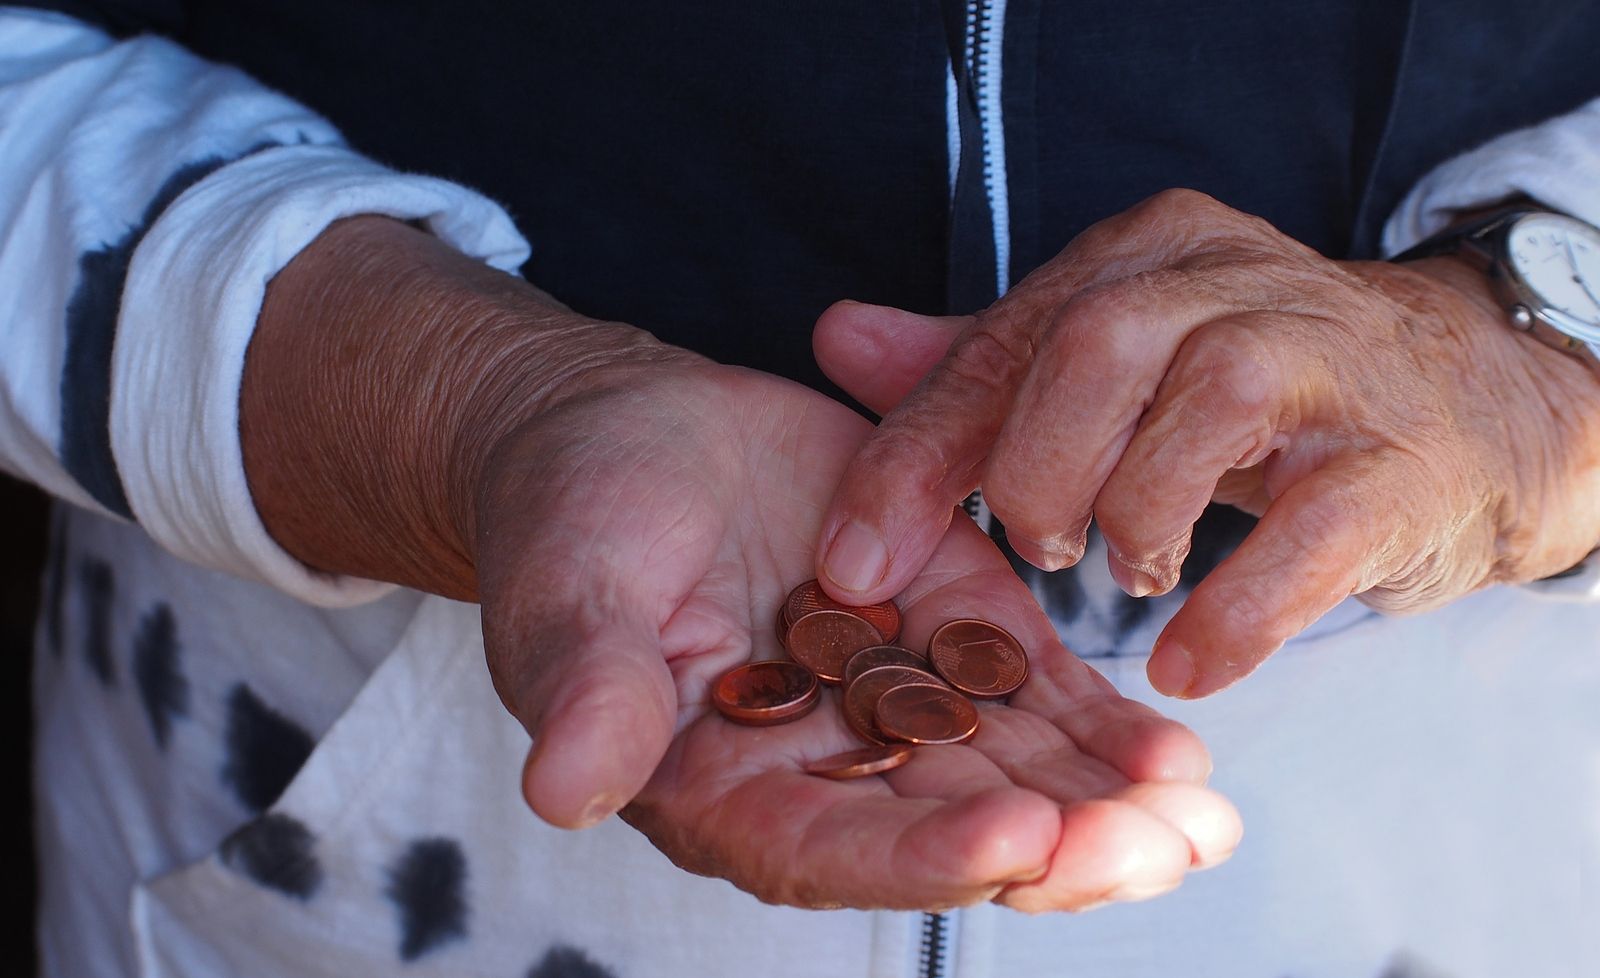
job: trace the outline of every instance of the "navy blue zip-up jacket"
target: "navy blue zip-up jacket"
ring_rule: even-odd
[[[1001,52],[986,52],[1000,99],[985,119],[1004,139],[1003,268],[995,274],[994,187],[983,166],[997,134],[975,139],[983,87],[965,39],[968,22],[995,15],[994,0],[771,4],[714,0],[694,4],[426,2],[359,4],[333,0],[45,0],[47,5],[125,32],[161,31],[202,56],[238,66],[332,119],[356,148],[396,167],[441,175],[478,188],[506,204],[536,248],[523,274],[583,313],[632,323],[726,362],[746,364],[831,390],[811,359],[808,334],[818,312],[843,296],[928,311],[969,311],[1051,256],[1084,227],[1167,186],[1199,188],[1333,256],[1372,256],[1381,224],[1405,190],[1432,166],[1498,133],[1566,111],[1600,89],[1600,7],[1562,0],[1298,0],[1287,2],[1152,0],[1008,0]],[[967,129],[955,194],[947,161],[947,82],[955,53],[958,115]]]

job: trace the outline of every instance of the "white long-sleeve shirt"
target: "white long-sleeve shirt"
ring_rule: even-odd
[[[476,609],[384,585],[311,575],[271,541],[250,503],[237,436],[238,380],[266,281],[335,218],[365,212],[416,220],[462,251],[510,271],[528,247],[501,209],[465,187],[381,168],[346,147],[326,120],[242,76],[152,37],[119,42],[61,16],[0,8],[0,414],[0,464],[73,505],[59,512],[35,678],[44,974],[55,976],[166,975],[915,976],[931,922],[921,914],[802,911],[764,906],[722,882],[684,875],[617,819],[582,834],[549,829],[526,812],[516,789],[526,736],[501,708],[484,671]],[[1160,706],[1201,733],[1215,753],[1217,786],[1241,806],[1248,834],[1237,857],[1164,899],[1075,917],[1033,918],[983,906],[943,918],[946,976],[1553,976],[1582,974],[1581,921],[1598,919],[1593,883],[1600,828],[1600,730],[1592,704],[1600,686],[1597,606],[1549,596],[1591,597],[1599,570],[1533,588],[1490,590],[1423,618],[1383,619],[1347,604],[1226,697]],[[1600,102],[1457,158],[1421,182],[1388,224],[1384,246],[1396,251],[1442,225],[1451,212],[1521,192],[1600,224]],[[1090,609],[1067,629],[1068,644],[1117,652],[1097,663],[1126,695],[1151,700],[1141,655],[1180,595],[1158,600],[1145,624],[1111,637],[1114,587],[1091,552],[1082,575]]]

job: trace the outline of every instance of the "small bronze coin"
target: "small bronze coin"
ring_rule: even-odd
[[[1028,676],[1029,664],[1022,646],[1014,637],[997,625],[977,619],[959,619],[946,623],[933,633],[929,646],[930,658],[934,668],[951,686],[973,698],[994,699],[1008,695],[1021,686]]]
[[[908,744],[874,746],[847,751],[810,762],[803,768],[807,773],[835,780],[844,780],[878,774],[898,767],[909,761],[915,749]]]
[[[797,586],[789,595],[785,603],[789,622],[794,623],[807,614],[820,610],[844,611],[855,615],[870,623],[880,634],[881,638],[877,644],[891,644],[899,637],[902,622],[900,610],[890,601],[874,605],[857,607],[843,604],[827,596],[815,579]]]
[[[847,725],[860,737],[870,743],[883,744],[886,739],[876,726],[874,715],[879,699],[891,689],[908,684],[927,684],[942,685],[938,679],[922,669],[899,665],[885,665],[861,672],[845,690],[842,707]]]
[[[717,710],[730,720],[746,725],[767,726],[796,720],[810,712],[820,700],[820,690],[815,675],[797,663],[777,660],[750,662],[722,674],[713,686],[712,700]]]
[[[975,735],[979,722],[977,709],[966,697],[947,687],[923,684],[898,686],[884,693],[878,700],[873,716],[878,729],[885,738],[916,744],[952,744],[965,742]]]
[[[788,632],[790,624],[787,614],[787,604],[779,604],[775,629],[780,644],[786,651],[788,647]]]
[[[844,684],[848,687],[863,671],[885,665],[899,665],[921,670],[932,675],[930,663],[924,655],[913,650],[891,645],[879,645],[866,648],[854,654],[847,662],[844,675]]]
[[[843,680],[845,665],[850,657],[862,649],[880,643],[878,630],[863,619],[847,611],[820,610],[795,619],[788,632],[788,649],[791,656],[824,683],[837,684]]]

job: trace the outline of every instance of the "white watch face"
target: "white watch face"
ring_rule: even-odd
[[[1584,223],[1558,214],[1536,213],[1517,220],[1507,241],[1511,264],[1527,286],[1549,307],[1586,324],[1600,324],[1600,232]]]

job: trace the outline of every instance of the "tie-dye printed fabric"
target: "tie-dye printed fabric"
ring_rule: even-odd
[[[326,122],[244,78],[149,37],[120,44],[58,16],[0,11],[0,282],[10,303],[0,333],[0,463],[76,506],[59,515],[35,667],[42,962],[46,978],[389,975],[561,978],[915,976],[924,924],[921,914],[796,911],[762,905],[721,882],[684,875],[617,819],[579,835],[550,830],[524,810],[515,787],[527,737],[500,707],[483,668],[476,609],[417,594],[322,580],[291,563],[262,532],[243,487],[236,442],[237,371],[257,308],[235,280],[263,283],[320,226],[352,208],[416,218],[472,254],[515,268],[525,247],[499,208],[458,186],[397,175],[349,153]],[[1593,603],[1543,601],[1542,594],[1594,598],[1594,568],[1544,587],[1489,591],[1427,616],[1385,620],[1348,601],[1237,688],[1204,702],[1157,704],[1204,735],[1217,762],[1214,784],[1238,802],[1248,829],[1235,859],[1162,900],[1074,917],[1027,918],[984,905],[951,915],[943,932],[953,976],[1490,978],[1587,974],[1580,941],[1596,918],[1600,795],[1600,614]],[[1455,210],[1519,191],[1600,221],[1592,161],[1600,151],[1596,104],[1455,162],[1416,191],[1390,237],[1401,248]],[[1097,540],[1078,569],[1049,577],[1021,568],[1069,642],[1130,696],[1154,701],[1142,671],[1150,642],[1185,593],[1135,603],[1113,588]],[[1248,526],[1225,511],[1200,532],[1185,587]],[[370,601],[338,611],[291,598]]]
[[[192,567],[157,549],[137,528],[71,511],[58,560],[99,572],[59,575],[38,631],[37,682],[43,973],[49,976],[307,976],[723,976],[916,978],[922,914],[797,911],[763,905],[721,882],[683,874],[619,819],[578,834],[548,828],[525,810],[517,787],[527,736],[499,705],[483,663],[477,608],[402,591],[363,608],[319,611],[257,585]],[[1208,701],[1155,704],[1198,730],[1215,754],[1214,785],[1238,802],[1247,828],[1235,858],[1158,900],[1079,915],[1024,916],[986,905],[949,915],[944,931],[954,978],[1170,978],[1173,974],[1249,978],[1503,978],[1507,975],[1577,976],[1582,923],[1595,909],[1579,881],[1597,870],[1600,736],[1600,651],[1593,605],[1546,601],[1525,590],[1498,588],[1428,615],[1393,620],[1364,613],[1291,643],[1248,681]],[[1153,702],[1138,647],[1157,624],[1155,610],[1093,663],[1128,695]],[[1077,621],[1098,624],[1093,583]],[[94,612],[62,614],[59,633],[47,627],[55,605]]]

